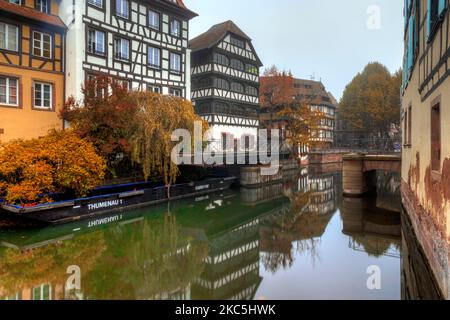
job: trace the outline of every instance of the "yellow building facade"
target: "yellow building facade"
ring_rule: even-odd
[[[402,168],[402,193],[403,205],[441,292],[444,297],[450,299],[450,139],[450,59],[450,19],[449,0],[405,0],[405,42],[404,75],[402,95],[402,117],[403,139]]]
[[[62,20],[58,17],[58,2],[54,0],[0,0],[0,142],[5,142],[15,139],[29,139],[45,135],[51,128],[63,129],[63,122],[58,115],[64,104],[65,79],[64,72],[64,46],[66,27]]]

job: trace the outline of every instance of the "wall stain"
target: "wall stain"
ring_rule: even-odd
[[[446,210],[447,204],[450,200],[450,159],[446,158],[444,162],[441,174],[439,180],[434,177],[430,166],[427,167],[424,181],[425,189],[425,194],[427,202],[431,204],[431,208],[430,213],[437,224],[442,230],[445,235],[446,231]]]

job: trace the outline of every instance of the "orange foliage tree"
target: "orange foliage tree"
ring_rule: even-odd
[[[104,176],[105,162],[103,158],[97,154],[91,143],[78,137],[74,132],[69,130],[61,131],[56,130],[43,137],[26,141],[20,140],[9,142],[0,147],[0,195],[3,194],[8,202],[23,205],[38,202],[46,202],[51,200],[45,194],[59,192],[71,192],[78,196],[85,196],[90,190],[101,182]]]
[[[275,65],[264,71],[260,84],[261,121],[266,128],[275,128],[284,129],[283,143],[285,148],[288,148],[290,152],[293,156],[297,156],[299,152],[298,146],[305,146],[312,148],[320,146],[320,140],[315,136],[319,130],[321,122],[325,116],[322,113],[311,108],[312,101],[300,101],[294,98],[294,79],[290,71],[279,71]]]
[[[135,128],[134,118],[137,109],[135,102],[131,97],[130,93],[127,87],[118,81],[108,76],[100,75],[86,82],[82,90],[84,98],[81,102],[77,101],[72,97],[68,99],[60,115],[61,118],[68,122],[72,129],[82,138],[84,138],[93,143],[98,153],[107,160],[109,172],[113,178],[117,175],[117,169],[121,169],[124,165],[120,160],[120,155],[129,153],[130,149],[128,138]]]
[[[291,105],[293,98],[293,89],[294,79],[291,72],[283,71],[279,71],[276,66],[272,66],[264,71],[263,75],[260,79],[260,103],[262,113],[266,115],[266,117],[263,122],[267,128],[273,128],[273,123],[276,118],[276,114],[285,107]]]

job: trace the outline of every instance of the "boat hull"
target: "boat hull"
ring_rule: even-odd
[[[171,186],[169,193],[166,187],[161,187],[129,191],[86,198],[46,204],[33,207],[22,207],[4,204],[0,206],[2,211],[10,216],[45,224],[61,224],[68,223],[84,219],[90,219],[94,217],[117,212],[160,204],[169,201],[199,196],[228,189],[235,181],[234,177],[227,178],[215,178],[193,183],[175,185]]]

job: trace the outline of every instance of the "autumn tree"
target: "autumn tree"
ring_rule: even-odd
[[[72,193],[76,196],[85,196],[93,188],[100,184],[104,176],[105,162],[103,158],[97,154],[93,146],[89,141],[80,138],[72,130],[52,131],[47,135],[38,139],[13,141],[0,146],[0,195],[4,195],[7,202],[24,205],[31,203],[52,201],[45,195],[51,193]]]
[[[311,108],[313,101],[299,100],[294,97],[294,79],[290,71],[280,71],[276,66],[272,66],[264,72],[261,78],[260,93],[261,115],[261,121],[265,124],[266,128],[276,128],[283,129],[283,146],[289,150],[291,154],[296,158],[299,154],[299,146],[305,146],[312,148],[320,146],[321,142],[315,135],[319,130],[320,124],[324,115],[320,112]],[[314,99],[313,94],[310,99]]]
[[[289,106],[292,102],[293,98],[293,89],[294,79],[290,71],[279,71],[275,65],[265,70],[260,80],[260,99],[261,113],[263,116],[263,122],[267,128],[273,128],[274,122],[277,119],[276,114],[285,107]]]
[[[128,154],[130,150],[128,138],[135,129],[135,122],[132,120],[135,118],[136,106],[127,87],[118,81],[110,77],[100,75],[86,82],[82,90],[84,96],[83,101],[77,101],[72,97],[68,99],[60,115],[80,137],[92,142],[99,154],[107,160],[110,177],[117,177],[117,170],[125,165],[119,161],[122,159],[121,155]]]
[[[365,132],[369,134],[380,134],[384,136],[387,134],[392,124],[399,125],[400,121],[400,92],[402,73],[401,71],[391,74],[387,68],[379,63],[375,62],[367,65],[362,72],[357,74],[345,89],[340,104],[339,114],[340,120],[344,121],[350,129]]]
[[[160,175],[166,186],[170,187],[176,180],[179,174],[179,167],[171,160],[171,154],[173,149],[177,143],[172,141],[172,133],[178,129],[185,129],[189,131],[192,137],[194,136],[194,124],[196,120],[202,122],[203,129],[206,130],[208,126],[200,117],[195,114],[193,106],[189,101],[172,96],[165,95],[149,92],[134,92],[132,96],[139,111],[136,114],[136,121],[137,127],[130,139],[131,155],[132,160],[140,165],[146,181],[151,176],[156,174]],[[168,187],[168,193],[170,197],[169,187]]]

